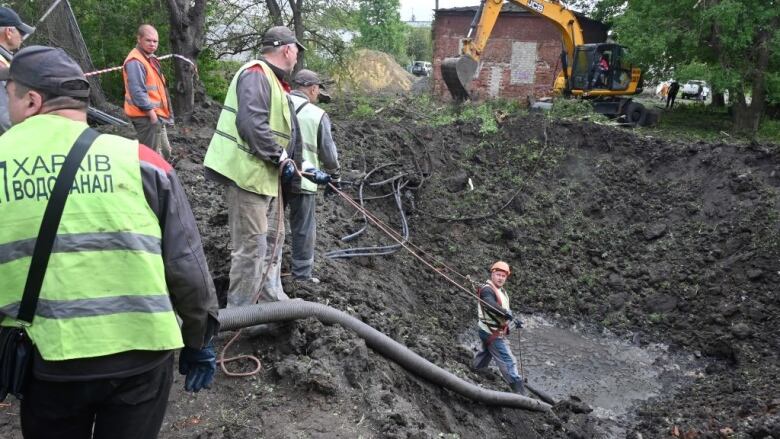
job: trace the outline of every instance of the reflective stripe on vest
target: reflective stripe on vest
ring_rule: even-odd
[[[141,53],[138,48],[134,48],[128,55],[123,64],[124,67],[129,61],[134,60],[141,62],[146,71],[146,78],[145,87],[147,91],[149,100],[156,114],[168,120],[171,116],[165,78],[150,62],[148,58]],[[147,117],[146,112],[135,105],[132,101],[128,84],[128,76],[126,70],[122,68],[125,91],[124,111],[128,117]]]
[[[500,329],[504,326],[504,323],[494,318],[488,313],[484,311],[482,303],[478,301],[478,314],[479,328],[486,332],[491,333]],[[510,311],[509,297],[503,289],[496,288],[489,279],[486,284],[480,290],[486,286],[491,288],[496,295],[497,299],[497,302],[502,309],[506,311]]]
[[[231,180],[242,189],[261,195],[278,196],[278,179],[279,171],[277,165],[260,159],[251,153],[251,148],[240,138],[236,125],[236,119],[238,103],[237,90],[238,79],[243,71],[252,66],[261,66],[269,82],[271,92],[269,114],[269,124],[274,141],[286,149],[289,147],[292,125],[292,119],[286,93],[276,76],[268,65],[260,60],[253,60],[243,65],[234,76],[229,87],[223,107],[218,120],[216,129],[204,158],[204,165]]]
[[[182,346],[182,337],[168,294],[162,257],[160,224],[156,216],[147,203],[141,179],[138,142],[111,135],[100,135],[80,166],[66,204],[42,287],[34,321],[27,331],[44,359],[51,361],[96,357],[132,350],[171,350]],[[0,311],[3,326],[13,325],[23,291],[40,222],[56,177],[72,144],[87,125],[57,115],[37,115],[14,126],[0,138],[0,216],[3,220],[0,236]]]
[[[292,101],[298,120],[303,143],[303,148],[302,159],[311,163],[315,168],[320,169],[320,165],[318,155],[318,135],[320,123],[325,113],[325,111],[313,104],[309,103],[308,99],[290,94],[290,100]],[[301,190],[307,192],[316,193],[318,185],[305,178],[301,178]]]

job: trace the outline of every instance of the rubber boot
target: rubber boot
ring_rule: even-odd
[[[523,396],[527,396],[527,393],[524,385],[522,379],[511,384],[512,391]]]

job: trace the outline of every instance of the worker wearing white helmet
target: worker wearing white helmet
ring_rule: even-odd
[[[495,360],[504,379],[511,387],[513,391],[522,395],[526,395],[523,377],[519,374],[516,366],[517,362],[506,339],[510,331],[509,325],[514,319],[514,325],[517,330],[523,326],[520,320],[514,318],[510,308],[509,297],[503,287],[511,272],[509,265],[503,261],[497,261],[490,268],[490,278],[479,290],[478,315],[479,335],[482,342],[482,348],[474,357],[472,367],[476,370],[482,369],[488,366],[491,360]]]

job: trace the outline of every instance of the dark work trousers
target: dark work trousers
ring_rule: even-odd
[[[21,423],[24,439],[148,439],[157,437],[162,424],[173,379],[173,354],[168,359],[152,370],[128,378],[108,379],[80,382],[60,382],[44,381],[31,377],[25,397],[21,403]]]
[[[139,142],[154,150],[167,160],[171,159],[172,153],[171,146],[168,139],[166,126],[162,120],[158,118],[158,123],[152,124],[147,117],[134,117],[130,119],[135,128]]]
[[[669,91],[667,97],[666,108],[672,109],[673,108],[678,91],[676,90],[674,91]]]
[[[316,205],[316,193],[293,193],[286,191],[284,195],[286,204],[290,209],[289,221],[292,238],[292,253],[291,270],[293,278],[299,280],[311,278],[314,260],[314,250],[316,239],[316,221],[315,217]]]

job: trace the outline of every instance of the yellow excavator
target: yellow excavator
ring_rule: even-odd
[[[648,125],[657,121],[657,115],[649,115],[647,109],[640,103],[633,101],[629,96],[641,93],[643,81],[641,69],[625,63],[626,49],[618,44],[586,41],[584,25],[575,13],[567,8],[558,0],[507,0],[511,3],[549,20],[560,30],[562,37],[561,70],[553,86],[553,93],[567,97],[577,97],[588,100],[596,112],[615,118],[621,118],[631,125]],[[468,85],[477,73],[481,56],[504,4],[504,0],[482,0],[466,37],[463,41],[462,52],[460,56],[443,60],[441,67],[442,76],[453,98],[458,101],[469,99]]]

